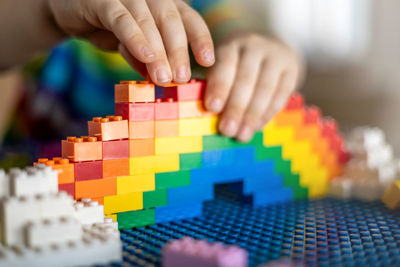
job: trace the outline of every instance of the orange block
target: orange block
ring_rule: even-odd
[[[155,137],[169,137],[178,136],[179,134],[179,120],[161,120],[159,121],[155,121]]]
[[[42,158],[37,160],[39,161],[33,165],[35,166],[38,164],[44,164],[51,167],[58,172],[58,184],[63,184],[74,183],[74,164],[70,163],[68,159],[58,158],[53,158],[53,160],[45,159],[46,158]]]
[[[129,140],[129,156],[132,157],[148,156],[156,154],[155,153],[155,143],[154,138],[151,138],[147,139],[137,139]]]
[[[99,140],[106,141],[123,139],[127,139],[129,135],[128,126],[128,120],[122,120],[122,116],[107,116],[107,118],[96,117],[91,121],[88,122],[89,136],[97,137]]]
[[[62,157],[70,160],[75,162],[78,161],[87,161],[102,160],[102,141],[97,141],[97,137],[83,137],[79,138],[75,137],[67,137],[67,140],[62,140]]]
[[[304,123],[304,110],[300,109],[298,110],[294,109],[296,110],[284,110],[280,112],[275,116],[274,120],[276,124],[276,126],[287,126],[289,125],[295,127],[299,126]]]
[[[117,180],[115,176],[114,178],[98,179],[95,180],[79,181],[75,183],[75,199],[88,198],[92,199],[97,198],[102,198],[105,196],[111,196],[117,194]]]
[[[179,103],[178,101],[179,109],[179,118],[190,118],[206,116],[211,116],[214,114],[204,109],[202,101],[180,101]]]
[[[124,159],[103,160],[103,178],[125,176],[129,175],[129,158]]]
[[[115,85],[115,103],[129,102],[133,103],[134,102],[155,102],[155,89],[154,84],[151,84],[147,81],[123,81],[119,84]]]
[[[153,120],[149,121],[130,121],[129,124],[129,139],[141,139],[154,138],[155,124]]]

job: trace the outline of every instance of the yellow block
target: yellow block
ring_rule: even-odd
[[[179,154],[166,154],[162,155],[158,155],[138,157],[130,158],[130,175],[137,175],[153,173],[175,171],[179,170],[180,165],[179,158]]]
[[[110,215],[106,215],[104,216],[112,219],[112,220],[116,222],[117,220],[117,214],[108,214]]]
[[[179,137],[164,137],[155,139],[155,151],[156,155],[164,154],[187,153],[202,152],[203,148],[203,136],[181,136]]]
[[[104,213],[106,214],[110,214],[129,211],[139,210],[143,209],[143,193],[141,192],[135,192],[137,193],[133,193],[121,195],[108,196],[104,197]]]
[[[289,143],[282,147],[282,156],[285,158],[295,157],[303,155],[310,155],[311,153],[311,143],[308,141],[303,140],[301,141],[293,141]]]
[[[148,173],[150,174],[146,174],[130,176],[118,177],[117,180],[117,195],[138,192],[150,191],[155,190],[155,174],[153,173]]]
[[[294,129],[291,127],[275,127],[275,123],[273,121],[271,122],[265,126],[264,131],[263,137],[264,137],[263,141],[265,146],[281,145],[284,144],[291,142],[294,140]]]
[[[195,118],[185,119],[180,119],[179,122],[179,136],[199,136],[216,134],[218,132],[217,129],[217,123],[218,117],[216,116],[210,116],[208,117]]]
[[[390,209],[392,209],[399,208],[400,202],[400,181],[396,181],[391,184],[391,185],[384,193],[382,199],[383,203]]]

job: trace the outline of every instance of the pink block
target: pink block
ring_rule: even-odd
[[[194,267],[244,267],[248,266],[248,255],[247,251],[237,246],[232,245],[228,246],[221,243],[211,243],[204,240],[198,240],[188,237],[184,237],[178,240],[174,240],[165,245],[162,249],[162,267],[188,267],[186,266]]]

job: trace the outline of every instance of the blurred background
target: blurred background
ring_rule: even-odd
[[[325,114],[333,116],[339,121],[341,129],[345,131],[357,125],[369,125],[381,127],[386,131],[389,143],[393,144],[396,154],[400,154],[400,124],[397,120],[400,113],[400,36],[399,30],[400,20],[399,14],[400,8],[400,1],[394,0],[337,0],[331,1],[309,0],[252,0],[257,5],[263,5],[267,16],[262,16],[266,21],[260,23],[270,25],[270,29],[305,54],[308,62],[308,72],[302,92],[306,95],[307,102],[315,104],[321,107]]]
[[[250,10],[258,25],[263,31],[275,34],[303,53],[308,63],[308,71],[302,91],[305,95],[308,103],[320,106],[325,115],[329,115],[338,120],[342,131],[347,131],[355,126],[364,125],[378,126],[386,132],[389,143],[394,144],[395,154],[400,154],[400,124],[396,122],[400,109],[400,36],[398,28],[400,21],[400,0],[336,0],[332,1],[310,0],[242,0]],[[60,58],[69,64],[78,58],[96,64],[97,57],[92,57],[87,53],[67,55],[63,52],[74,50],[75,43],[67,43],[69,50],[59,50],[52,53],[50,63],[47,67],[53,75],[42,74],[40,86],[45,88],[45,94],[35,98],[37,102],[27,104],[26,99],[16,106],[9,99],[18,98],[20,91],[14,88],[21,88],[21,81],[12,75],[4,78],[0,76],[0,88],[4,97],[0,97],[0,140],[5,138],[12,144],[14,136],[12,131],[5,135],[10,113],[19,110],[26,114],[32,112],[25,107],[36,105],[35,112],[35,125],[40,125],[40,137],[46,138],[46,133],[56,133],[51,135],[57,140],[53,148],[39,146],[34,153],[42,155],[59,154],[59,140],[67,135],[83,135],[87,128],[74,123],[74,114],[61,113],[60,106],[64,103],[47,101],[57,94],[59,89],[66,88],[72,84],[60,84],[71,73],[67,73],[56,64]],[[94,77],[102,77],[102,80],[85,80],[77,95],[69,95],[68,99],[80,100],[85,105],[94,107],[86,113],[89,119],[99,105],[105,115],[112,113],[113,107],[96,102],[96,92],[85,90],[87,83],[108,87],[119,80],[134,79],[131,72],[122,73],[116,66],[119,65],[103,55],[108,67],[98,68],[95,73],[89,69],[78,70],[79,75],[73,79],[79,79],[87,73]],[[52,128],[46,129],[46,123],[41,119],[51,117],[52,125],[62,124],[68,120],[71,126],[68,131],[60,130],[57,135],[57,129]],[[22,128],[30,126],[22,120],[12,128]],[[20,150],[26,149],[27,145],[15,139],[13,143],[19,145]],[[11,151],[3,150],[0,144],[0,159]],[[47,88],[46,84],[53,84],[58,83],[56,90]],[[114,77],[108,79],[105,74],[114,70]],[[86,45],[79,44],[80,49]],[[111,98],[113,92],[108,92]]]

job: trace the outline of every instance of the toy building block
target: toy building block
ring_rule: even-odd
[[[59,184],[58,187],[58,191],[63,191],[65,192],[72,197],[75,198],[75,187],[76,183],[74,181],[73,183],[69,183]]]
[[[103,161],[101,160],[97,160],[95,161],[75,162],[74,167],[75,165],[75,171],[74,169],[75,175],[75,181],[83,181],[103,178]]]
[[[178,103],[179,102],[174,102],[174,98],[168,98],[163,101],[163,99],[159,98],[157,98],[155,104],[155,120],[175,120],[179,118]]]
[[[3,169],[0,169],[0,199],[4,197],[6,197],[10,196],[10,181],[9,177]]]
[[[116,177],[121,176],[125,176],[129,175],[129,157],[124,159],[103,160],[103,172],[102,177],[105,178]]]
[[[81,161],[88,161],[101,160],[103,155],[102,154],[102,141],[97,141],[97,137],[83,137],[79,138],[75,137],[68,137],[67,140],[62,140],[62,157],[70,160],[74,162]]]
[[[195,240],[189,237],[182,237],[184,238],[167,243],[162,249],[162,265],[165,267],[182,267],[187,266],[198,267],[202,266],[225,267],[248,267],[248,255],[247,251],[239,247],[233,245],[227,246],[220,243],[210,243],[204,240]]]
[[[156,138],[161,137],[171,137],[178,136],[179,134],[179,128],[180,120],[158,120],[160,121],[155,121],[155,136]]]
[[[133,103],[142,102],[154,102],[155,98],[155,88],[154,84],[152,84],[146,81],[121,81],[120,84],[115,84],[115,103],[122,103],[129,102]]]
[[[10,170],[9,174],[10,178],[11,194],[16,197],[27,196],[31,196],[39,194],[52,193],[58,193],[58,177],[57,172],[53,170],[50,167],[40,164],[35,167],[28,167],[23,170],[15,168]]]
[[[108,178],[92,180],[80,181],[75,182],[75,199],[90,198],[96,198],[113,195],[117,194],[117,178],[113,177],[114,178]]]
[[[352,179],[350,179],[343,177],[337,177],[330,182],[328,194],[333,197],[341,199],[348,199],[353,197],[354,195],[353,191],[352,191],[354,184]]]
[[[155,155],[174,153],[187,153],[202,152],[203,142],[202,136],[181,136],[179,137],[164,137],[155,139]]]
[[[304,115],[304,120],[305,124],[308,124],[317,123],[321,120],[322,114],[321,116],[321,111],[318,107],[314,106],[310,106],[310,107],[305,108]]]
[[[147,156],[154,155],[155,153],[155,143],[154,138],[150,138],[146,139],[137,139],[129,140],[129,157],[134,157]]]
[[[96,137],[100,140],[105,141],[124,139],[127,139],[129,135],[128,128],[128,120],[122,120],[122,116],[107,116],[106,118],[96,117],[91,121],[88,121],[88,128],[89,136]]]
[[[117,179],[117,193],[118,195],[131,193],[138,192],[152,191],[155,190],[155,174],[151,173],[147,174],[119,177]]]
[[[143,209],[143,193],[141,192],[134,192],[136,193],[132,193],[120,195],[108,196],[104,197],[104,213],[107,214],[112,214],[116,213]]]
[[[75,214],[75,216],[79,222],[83,225],[91,225],[96,223],[100,223],[104,221],[104,208],[103,206],[98,204],[99,203],[88,198],[85,198],[81,200],[81,201],[74,204]]]
[[[34,167],[38,164],[45,164],[45,165],[50,167],[58,172],[58,183],[60,184],[64,184],[73,183],[74,181],[74,164],[69,162],[69,161],[70,160],[56,157],[51,160],[43,158],[39,159],[37,163],[34,163]]]
[[[392,184],[384,193],[382,199],[383,203],[390,209],[396,209],[400,208],[400,181],[396,181],[392,183]]]
[[[180,85],[175,85],[173,84],[169,86],[164,86],[163,89],[163,94],[164,98],[172,98],[175,100],[180,101],[184,101],[199,100],[203,99],[204,94],[205,90],[205,81],[203,80],[198,80],[192,79],[188,83]]]
[[[125,158],[129,158],[129,140],[114,140],[112,141],[106,141],[102,142],[103,148],[102,147],[103,153],[103,160],[108,160]]]
[[[165,172],[175,171],[179,170],[179,154],[165,154],[163,155],[159,155],[139,157],[130,158],[130,175],[135,175],[152,173]]]
[[[61,217],[59,218],[47,219],[36,222],[31,222],[26,226],[25,231],[26,236],[25,239],[29,248],[35,249],[44,247],[48,247],[57,245],[61,245],[70,242],[76,242],[82,239],[83,231],[82,226],[77,220],[70,217]]]
[[[178,102],[179,108],[179,118],[193,118],[207,116],[211,116],[214,114],[204,109],[206,108],[203,107],[203,102],[199,100],[195,101],[184,101]]]
[[[155,134],[155,124],[154,120],[150,120],[148,121],[137,121],[129,122],[129,139],[143,139],[154,138]]]
[[[298,110],[303,108],[304,106],[304,99],[301,94],[295,93],[290,96],[285,108],[287,110]]]
[[[122,116],[124,120],[133,121],[145,121],[154,120],[155,118],[155,104],[153,103],[116,103],[115,105],[115,109],[116,115],[121,116]]]
[[[218,131],[217,123],[218,121],[218,117],[216,116],[207,116],[209,117],[199,118],[179,119],[179,136],[194,136],[213,135],[217,133]]]

